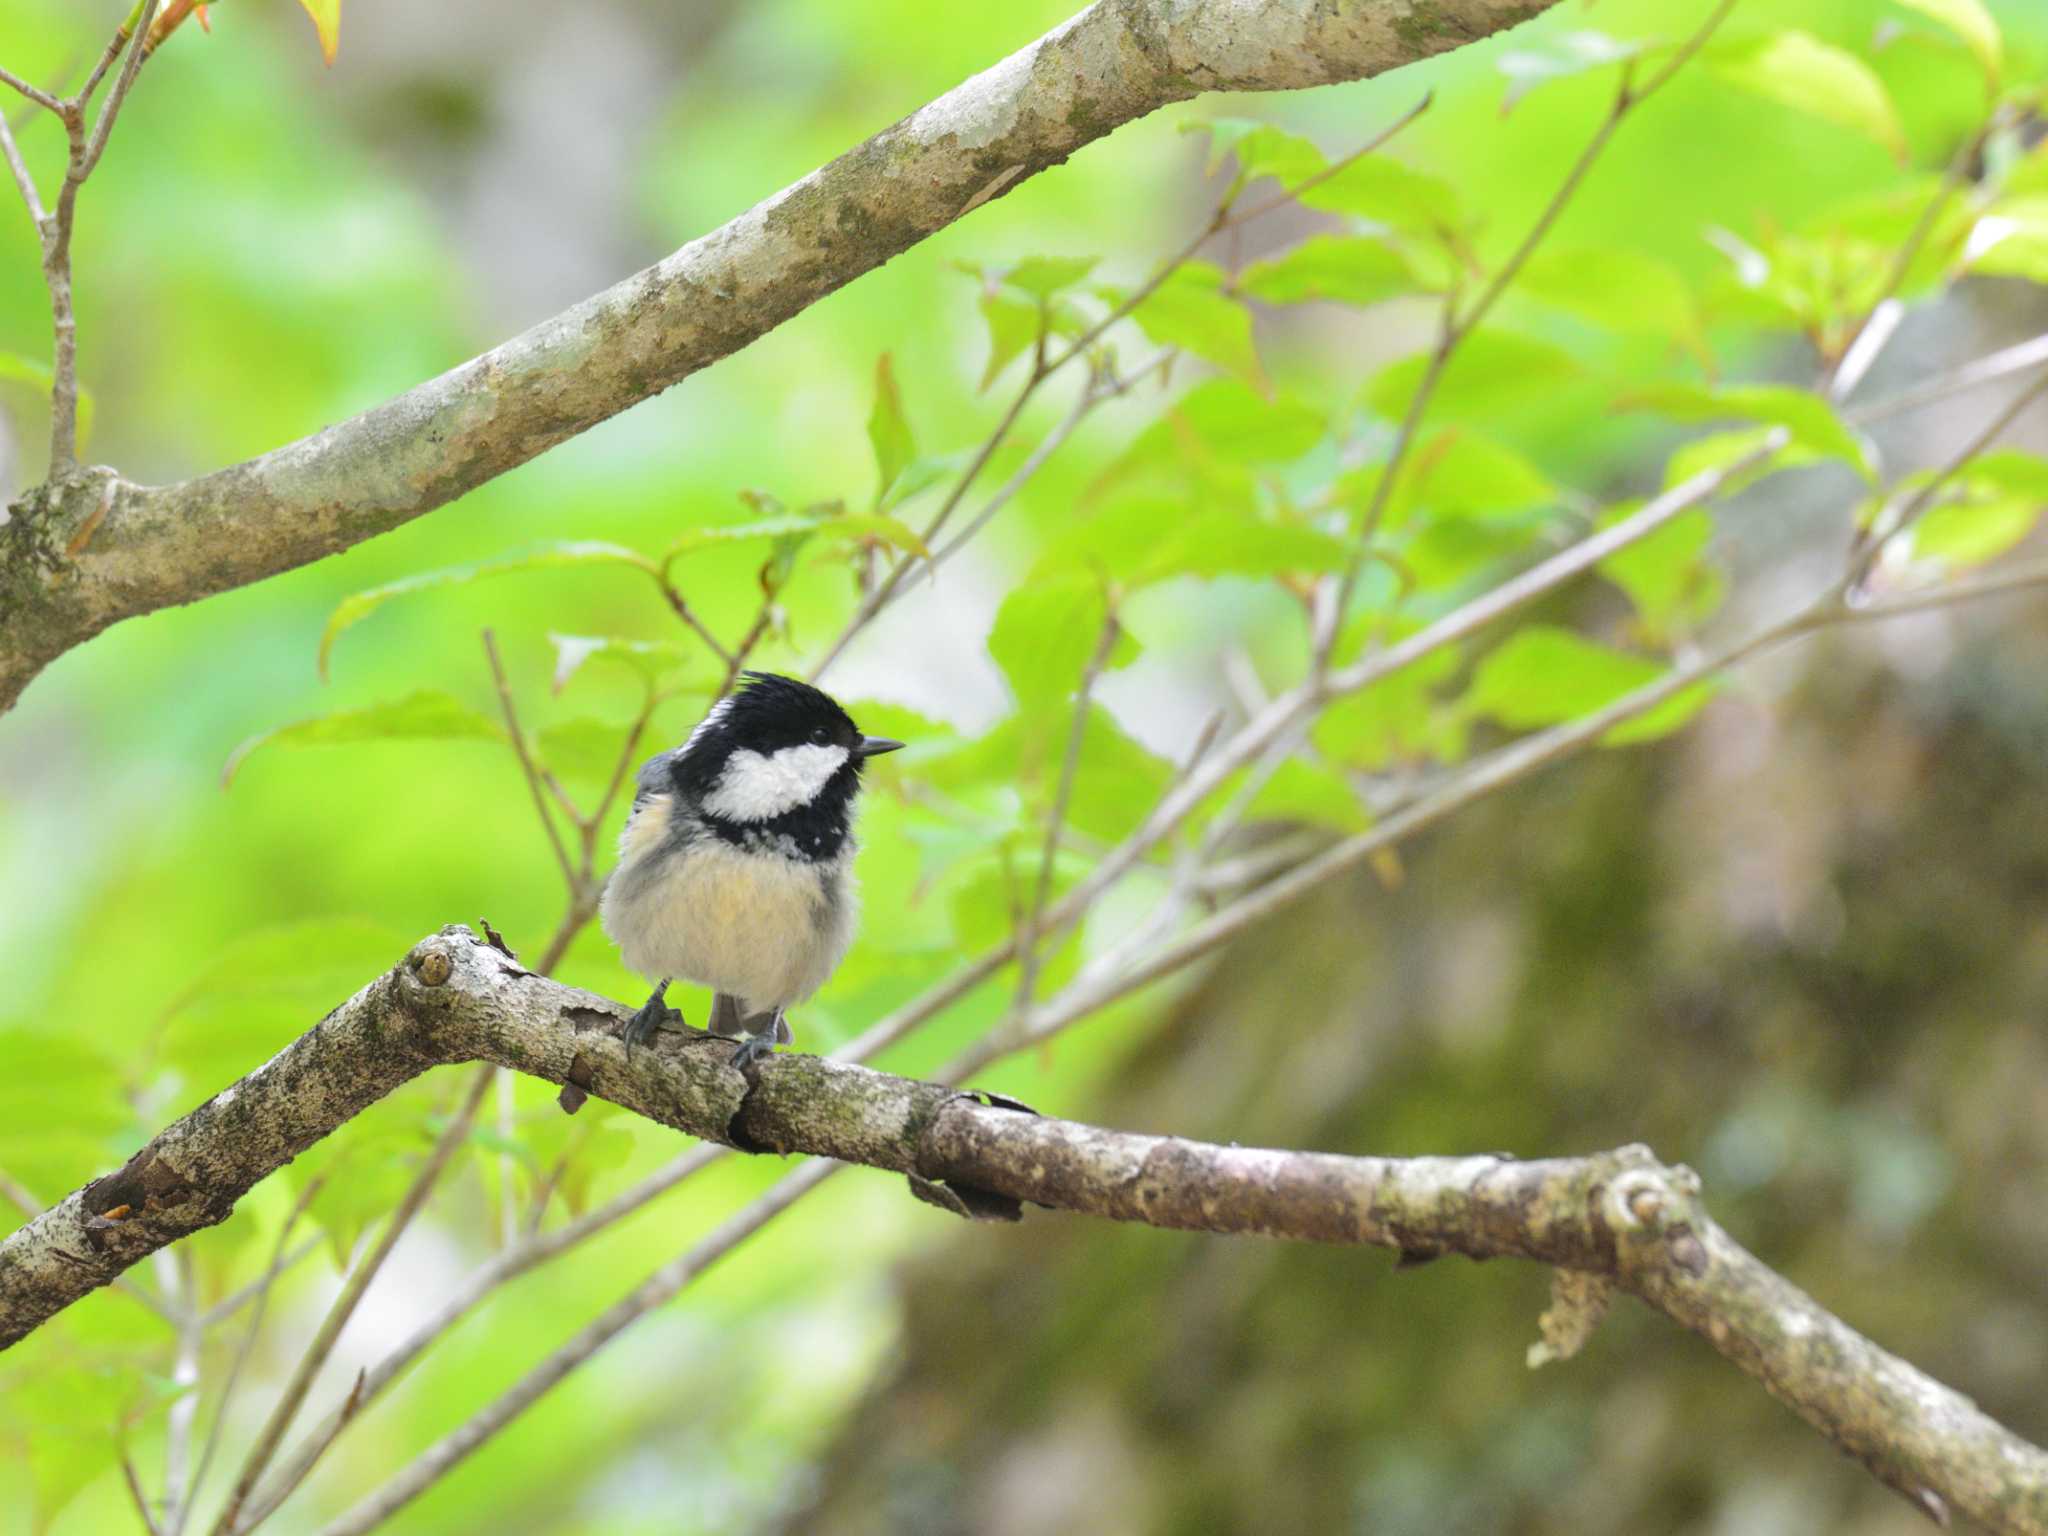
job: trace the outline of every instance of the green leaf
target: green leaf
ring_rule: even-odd
[[[321,639],[318,656],[320,676],[326,679],[331,649],[340,634],[395,598],[467,583],[483,577],[518,571],[585,565],[623,565],[652,574],[657,570],[655,563],[637,551],[619,545],[595,541],[562,541],[542,545],[519,554],[420,574],[346,597],[331,614]]]
[[[1845,460],[1867,480],[1875,480],[1875,470],[1865,443],[1820,395],[1787,386],[1738,386],[1719,389],[1678,383],[1654,386],[1617,401],[1618,408],[1649,410],[1679,421],[1696,422],[1740,418],[1787,430],[1793,445],[1820,456]]]
[[[1316,235],[1278,257],[1252,264],[1238,279],[1241,292],[1269,304],[1288,305],[1313,300],[1327,300],[1365,307],[1399,296],[1428,291],[1404,255],[1384,241],[1357,235]]]
[[[1036,303],[1028,303],[999,292],[986,291],[980,297],[979,304],[990,337],[990,353],[978,388],[985,392],[1013,361],[1037,344],[1044,314]]]
[[[1495,66],[1509,81],[1501,109],[1504,116],[1530,92],[1552,81],[1575,76],[1637,57],[1654,43],[1651,39],[1620,40],[1596,30],[1578,30],[1541,39],[1534,47],[1513,50],[1502,54]]]
[[[1708,61],[1712,71],[1725,81],[1741,89],[1860,134],[1880,144],[1903,164],[1908,151],[1900,118],[1880,78],[1861,58],[1798,29],[1788,29],[1711,50]]]
[[[548,725],[536,734],[535,745],[540,760],[559,780],[602,791],[616,770],[631,726],[584,716]]]
[[[1916,558],[1938,559],[1955,568],[1979,564],[1998,558],[2025,539],[2038,521],[2044,504],[2037,498],[2007,493],[1977,493],[1942,502],[1923,515],[1912,532],[1912,551]]]
[[[1247,821],[1281,821],[1326,826],[1347,834],[1364,830],[1371,821],[1357,792],[1342,774],[1325,765],[1294,757],[1283,761],[1264,785],[1255,792],[1246,808]]]
[[[1698,348],[1700,344],[1700,320],[1690,290],[1675,268],[1643,253],[1614,247],[1539,250],[1516,281],[1526,295],[1619,333],[1665,336]]]
[[[995,280],[1003,285],[1039,299],[1046,299],[1085,280],[1100,262],[1098,256],[1078,257],[1026,257],[995,274]]]
[[[2000,28],[1979,0],[1897,0],[1900,4],[1937,22],[1957,35],[1982,66],[1992,89],[1997,89],[2003,71],[2003,44]]]
[[[400,700],[315,717],[254,735],[235,748],[222,768],[222,788],[228,787],[245,760],[258,749],[275,746],[296,747],[337,745],[389,739],[468,739],[501,742],[506,739],[503,727],[442,690],[420,690]]]
[[[211,1092],[250,1071],[317,1022],[336,1001],[361,987],[365,979],[386,971],[407,948],[407,936],[373,920],[343,916],[272,925],[244,931],[220,949],[194,979],[167,1001],[159,1018],[163,1059],[178,1069],[187,1085]]]
[[[2003,198],[1975,222],[1969,234],[1964,257],[1965,266],[1977,273],[2020,277],[2039,283],[2048,283],[2048,194]]]
[[[878,469],[877,506],[887,494],[903,469],[917,455],[916,443],[904,412],[900,394],[894,376],[891,355],[885,352],[877,360],[875,375],[875,397],[868,423],[868,434]]]
[[[54,1201],[87,1178],[112,1170],[134,1147],[116,1148],[114,1139],[130,1126],[125,1102],[127,1076],[122,1064],[74,1036],[16,1025],[0,1026],[0,1165],[43,1199]]]
[[[594,660],[623,665],[637,674],[650,689],[658,685],[665,676],[683,668],[692,657],[673,642],[635,640],[617,636],[577,636],[550,632],[547,637],[556,652],[556,663],[552,680],[552,691],[559,695],[570,681],[585,665]]]
[[[1417,171],[1381,155],[1367,155],[1347,165],[1326,180],[1299,193],[1299,200],[1307,207],[1369,219],[1379,225],[1448,240],[1454,238],[1464,222],[1456,190],[1443,179]]]
[[[1532,730],[1580,719],[1659,679],[1666,668],[1649,658],[1607,648],[1565,628],[1531,624],[1517,632],[1480,662],[1462,705],[1467,714],[1490,717],[1512,730]],[[1679,728],[1704,702],[1710,690],[1696,685],[1642,717],[1615,727],[1603,740],[1607,745],[1646,740]]]
[[[47,401],[53,397],[55,376],[51,367],[34,359],[12,352],[0,351],[0,380],[10,380],[27,384],[36,389]],[[84,449],[90,439],[96,412],[96,403],[92,392],[80,386],[77,392],[77,426],[80,449]]]
[[[1950,492],[1919,519],[1912,533],[1912,549],[1915,557],[1939,560],[1952,567],[1980,564],[2002,555],[2028,537],[2048,504],[2048,459],[2016,450],[2001,450],[1970,461],[1956,475]]]
[[[1426,507],[1442,515],[1465,516],[1518,511],[1553,505],[1561,498],[1559,488],[1520,452],[1464,429],[1450,429],[1436,434],[1412,455],[1399,492],[1392,500],[1391,519],[1398,525],[1417,507]]]
[[[1408,765],[1434,758],[1449,760],[1462,754],[1462,730],[1452,711],[1440,707],[1436,691],[1458,670],[1458,649],[1449,645],[1330,705],[1313,729],[1312,739],[1319,750],[1335,761],[1372,770]]]
[[[1223,118],[1181,124],[1182,133],[1208,132],[1211,150],[1206,168],[1207,174],[1214,175],[1227,154],[1235,159],[1238,168],[1234,183],[1238,187],[1261,177],[1272,177],[1284,187],[1292,188],[1325,170],[1328,163],[1320,150],[1306,139],[1257,120]]]
[[[301,0],[302,7],[314,24],[325,63],[331,67],[337,55],[341,0]]]
[[[1225,289],[1226,275],[1217,267],[1207,262],[1188,262],[1179,267],[1132,311],[1132,318],[1155,343],[1181,348],[1242,377],[1263,393],[1269,386],[1254,345],[1251,313]]]
[[[1441,375],[1429,404],[1432,416],[1486,420],[1535,396],[1546,395],[1580,374],[1579,364],[1569,353],[1554,344],[1510,332],[1479,329],[1458,346]],[[1426,351],[1410,355],[1386,367],[1368,384],[1364,399],[1371,409],[1389,421],[1402,421],[1431,365],[1433,353]]]
[[[1599,564],[1599,572],[1628,595],[1647,633],[1660,639],[1676,627],[1696,622],[1717,607],[1725,588],[1720,573],[1703,559],[1713,536],[1713,519],[1702,509],[1693,509]],[[1614,508],[1601,522],[1606,527],[1637,510],[1632,506]]]
[[[1173,776],[1172,765],[1131,738],[1102,705],[1091,703],[1084,726],[1076,773],[1068,807],[1068,825],[1106,843],[1121,840],[1143,820],[1166,789]],[[1040,779],[1041,800],[1049,802],[1063,760],[1066,735],[1071,729],[1071,718],[1062,720],[1052,738],[1056,749],[1046,755]]]
[[[987,643],[991,655],[1000,666],[1020,706],[1027,711],[1070,697],[1098,644],[1108,610],[1102,582],[1092,573],[1078,570],[1043,572],[1012,590],[998,610]]]
[[[1203,448],[1236,462],[1273,463],[1294,460],[1309,452],[1321,440],[1328,426],[1322,413],[1296,396],[1265,396],[1235,377],[1215,377],[1203,381],[1169,408],[1170,421],[1153,428],[1182,446],[1185,440],[1171,429],[1175,423],[1192,432]]]
[[[1685,443],[1673,452],[1665,467],[1664,489],[1671,489],[1705,471],[1721,469],[1742,460],[1763,446],[1776,428],[1763,426],[1705,435]],[[1790,444],[1723,482],[1723,495],[1731,495],[1780,470],[1821,462],[1811,450]]]

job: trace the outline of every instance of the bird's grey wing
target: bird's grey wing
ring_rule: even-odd
[[[669,792],[673,786],[670,771],[676,754],[675,749],[668,749],[654,755],[641,765],[636,777],[635,809],[652,795]]]

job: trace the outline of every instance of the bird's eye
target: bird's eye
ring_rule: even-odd
[[[819,744],[827,744],[830,732],[824,727],[820,726],[812,732],[812,742]]]

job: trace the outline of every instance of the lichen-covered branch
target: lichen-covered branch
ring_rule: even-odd
[[[745,1151],[812,1154],[907,1175],[918,1196],[964,1215],[1016,1217],[1025,1203],[1159,1227],[1386,1247],[1410,1256],[1518,1257],[1607,1280],[1699,1333],[1823,1433],[1932,1515],[1959,1509],[1998,1531],[2048,1534],[2048,1454],[2011,1435],[1963,1398],[1862,1337],[1740,1247],[1705,1214],[1694,1177],[1635,1146],[1585,1157],[1521,1161],[1499,1155],[1394,1159],[1241,1148],[1119,1132],[1038,1115],[1019,1106],[819,1057],[784,1053],[744,1074],[730,1067],[731,1043],[692,1029],[673,1032],[628,1059],[618,1039],[627,1009],[536,975],[460,926],[433,935],[272,1060],[165,1130],[119,1171],[92,1182],[0,1243],[0,1348],[153,1252],[227,1216],[251,1186],[393,1089],[434,1065],[484,1060],[600,1096],[665,1125]]]
[[[251,583],[324,557],[437,508],[743,347],[831,292],[1125,123],[1200,92],[1291,89],[1370,77],[1483,37],[1544,11],[1554,0],[1100,0],[1069,22],[671,256],[476,358],[352,419],[260,457],[182,484],[149,488],[98,472],[66,475],[18,502],[0,533],[0,709],[49,661],[119,620]]]

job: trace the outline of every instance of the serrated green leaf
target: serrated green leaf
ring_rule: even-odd
[[[1912,531],[1912,551],[1916,558],[1937,559],[1952,567],[1965,567],[1993,560],[2026,539],[2039,520],[2044,504],[2038,498],[2007,493],[1977,493],[1942,502],[1922,515]]]
[[[1848,463],[1869,481],[1876,477],[1866,444],[1841,418],[1829,402],[1817,394],[1787,386],[1739,386],[1717,389],[1687,384],[1665,384],[1643,390],[1616,402],[1618,408],[1649,410],[1679,421],[1698,422],[1739,418],[1786,429],[1793,445],[1825,458],[1838,458]]]
[[[1935,21],[1956,34],[1982,66],[1993,91],[1997,89],[2003,71],[2003,39],[1998,25],[1979,0],[1896,0],[1902,5]]]
[[[2048,194],[2002,198],[1974,223],[1968,236],[1963,261],[1970,270],[1984,274],[2020,277],[2038,283],[2048,283]]]
[[[1203,447],[1226,458],[1247,463],[1273,463],[1295,459],[1311,451],[1328,429],[1324,415],[1299,397],[1261,394],[1236,377],[1215,377],[1202,382],[1170,406],[1168,416],[1194,434]],[[1169,433],[1179,444],[1181,435]]]
[[[617,768],[631,726],[585,716],[550,724],[535,734],[535,748],[541,762],[562,781],[600,790],[609,784]]]
[[[1785,29],[1746,41],[1719,46],[1708,53],[1711,72],[1735,87],[1871,138],[1903,163],[1908,153],[1903,126],[1881,79],[1861,58],[1798,29]]]
[[[1628,595],[1647,634],[1660,639],[1677,627],[1698,622],[1717,606],[1726,588],[1720,573],[1704,559],[1713,535],[1712,518],[1703,510],[1694,508],[1599,564],[1599,572]],[[1614,508],[1601,522],[1605,527],[1636,510],[1633,506]]]
[[[1390,521],[1399,525],[1419,506],[1449,517],[1521,511],[1557,503],[1560,489],[1522,453],[1465,429],[1450,429],[1434,435],[1413,453],[1399,491],[1390,505]],[[1362,481],[1361,490],[1369,492],[1372,476]]]
[[[547,637],[555,652],[556,663],[552,679],[552,691],[558,696],[583,667],[594,660],[623,665],[635,673],[651,688],[671,674],[682,670],[692,657],[674,642],[636,640],[617,636],[578,636],[550,632]]]
[[[999,292],[984,291],[978,302],[989,333],[990,353],[978,388],[985,392],[1011,363],[1036,345],[1044,316],[1040,307]]]
[[[1225,274],[1211,263],[1190,261],[1179,267],[1133,310],[1131,318],[1156,343],[1185,350],[1242,377],[1263,394],[1269,387],[1253,341],[1252,317],[1244,305],[1225,290]]]
[[[1318,721],[1311,736],[1319,751],[1338,762],[1375,771],[1432,759],[1451,760],[1462,754],[1463,736],[1458,717],[1438,703],[1437,691],[1456,672],[1459,660],[1457,647],[1447,646],[1388,676],[1333,703]]]
[[[1068,810],[1068,825],[1107,844],[1122,839],[1142,821],[1165,791],[1173,775],[1172,765],[1133,739],[1101,704],[1089,705]],[[1064,755],[1065,733],[1071,729],[1071,721],[1063,721],[1054,735],[1055,751],[1048,753],[1039,780],[1042,801],[1052,793]]]
[[[1519,48],[1502,54],[1495,66],[1509,81],[1501,107],[1503,116],[1532,91],[1549,82],[1579,75],[1637,57],[1654,44],[1652,39],[1619,40],[1597,30],[1578,30],[1541,39],[1535,47]]]
[[[1652,659],[1608,648],[1565,628],[1531,624],[1518,631],[1479,663],[1462,705],[1467,714],[1492,718],[1512,730],[1531,730],[1580,719],[1657,680],[1667,669]],[[1602,741],[1609,744],[1643,741],[1679,728],[1705,701],[1711,691],[1702,684],[1686,690],[1644,716],[1614,728]]]
[[[1362,832],[1371,822],[1360,796],[1343,775],[1326,765],[1291,757],[1282,762],[1263,786],[1254,793],[1244,812],[1248,822],[1279,821],[1325,826],[1344,833]]]
[[[1668,490],[1707,470],[1723,469],[1757,451],[1776,429],[1764,426],[1704,435],[1678,447],[1667,462],[1663,487]],[[1790,444],[1723,482],[1723,495],[1731,495],[1778,471],[1820,461],[1811,450]]]
[[[1357,235],[1317,235],[1272,259],[1254,263],[1239,277],[1239,290],[1268,304],[1289,305],[1314,300],[1325,300],[1365,307],[1396,297],[1429,291],[1404,255],[1384,241]]]
[[[1099,256],[1075,257],[1026,257],[999,271],[994,279],[1005,286],[1039,299],[1047,299],[1084,281],[1099,263]]]
[[[1457,194],[1449,181],[1418,171],[1382,155],[1368,155],[1354,161],[1315,186],[1301,191],[1298,199],[1307,207],[1364,218],[1387,227],[1444,239],[1454,238],[1465,222]]]
[[[1284,187],[1292,188],[1325,170],[1327,162],[1321,151],[1308,140],[1265,123],[1247,119],[1221,118],[1181,124],[1182,133],[1207,132],[1211,141],[1206,173],[1214,176],[1226,155],[1235,159],[1238,169],[1235,181],[1239,186],[1261,177],[1272,177]]]
[[[1640,252],[1614,247],[1541,250],[1526,265],[1517,282],[1526,295],[1619,333],[1661,336],[1698,346],[1701,322],[1690,291],[1675,267]]]
[[[340,634],[395,598],[466,583],[484,577],[519,571],[583,565],[620,565],[654,574],[656,564],[635,550],[602,541],[558,541],[507,557],[422,573],[346,597],[330,615],[319,645],[318,664],[321,677],[326,678],[331,650]]]
[[[1013,590],[998,609],[988,640],[988,649],[1005,676],[1021,708],[1027,711],[1064,699],[1072,693],[1099,642],[1108,609],[1102,583],[1092,572],[1072,570],[1042,573]]]
[[[900,393],[894,375],[891,354],[885,352],[878,357],[875,372],[875,397],[868,421],[868,434],[879,473],[875,501],[879,505],[905,466],[917,456],[916,442],[904,412]]]
[[[1580,373],[1579,363],[1567,351],[1551,343],[1510,332],[1480,329],[1465,339],[1444,369],[1430,401],[1430,415],[1440,418],[1487,420],[1531,398],[1551,393]],[[1366,387],[1365,402],[1389,422],[1403,419],[1431,364],[1432,353],[1420,351],[1385,367]]]
[[[299,747],[337,745],[389,739],[469,739],[501,742],[506,739],[503,727],[442,690],[420,690],[399,700],[318,716],[254,735],[235,748],[222,768],[223,789],[229,786],[243,763],[258,749],[276,746]]]
[[[2002,450],[1975,458],[1958,471],[1941,500],[1920,517],[1912,532],[1912,549],[1915,557],[1939,560],[1953,568],[1981,564],[2005,553],[2031,534],[2048,502],[2048,460],[2017,450]],[[1902,490],[1927,478],[1924,474],[1902,483]]]
[[[159,1019],[161,1057],[191,1086],[212,1092],[255,1068],[319,1020],[335,1001],[357,990],[365,979],[387,970],[407,948],[407,936],[372,920],[354,917],[330,917],[257,928],[241,934],[220,949],[193,980],[166,1001]]]

